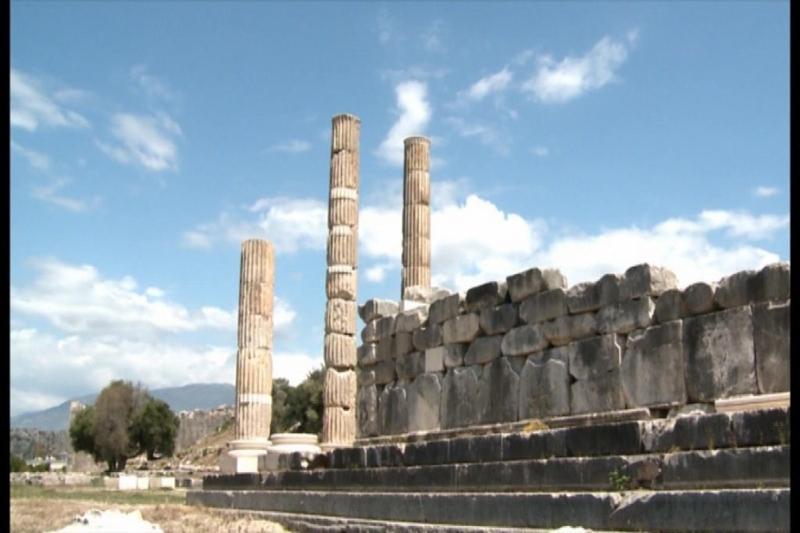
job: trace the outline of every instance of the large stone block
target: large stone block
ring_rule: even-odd
[[[662,324],[682,318],[684,315],[684,310],[683,297],[681,291],[677,289],[669,289],[660,295],[655,302],[655,308],[653,318],[656,323]]]
[[[525,355],[542,350],[548,346],[548,341],[547,341],[541,326],[537,325],[526,325],[511,329],[503,337],[501,344],[501,350],[504,355],[509,356],[514,356]]]
[[[430,324],[428,326],[416,329],[413,333],[413,346],[418,350],[423,351],[443,344],[443,336],[442,327],[438,325]]]
[[[601,308],[597,313],[597,329],[601,334],[610,333],[615,333],[626,334],[636,329],[641,329],[651,325],[655,309],[655,303],[648,295],[640,299],[621,301],[615,304]]]
[[[393,382],[396,378],[396,366],[394,361],[384,361],[377,364],[373,367],[375,374],[375,380],[376,384],[381,385],[387,384]]]
[[[326,295],[328,299],[341,299],[355,301],[357,292],[357,271],[351,265],[336,265],[327,268],[326,279]]]
[[[716,289],[714,297],[716,305],[724,309],[738,307],[753,302],[772,300],[782,301],[788,299],[790,295],[790,269],[788,263],[777,263],[766,266],[758,272],[751,270],[742,271],[721,279]]]
[[[714,300],[715,286],[704,282],[700,282],[687,286],[682,293],[683,315],[689,316],[708,313],[714,311],[716,307]]]
[[[357,375],[357,386],[360,388],[377,384],[376,383],[376,375],[374,369],[360,369],[356,371]]]
[[[352,443],[356,435],[356,410],[341,407],[329,406],[323,409],[322,435],[321,442],[335,444],[344,444],[348,445]]]
[[[377,333],[377,320],[367,323],[361,332],[361,338],[363,342],[368,343],[373,343],[378,341],[379,337]]]
[[[569,415],[570,410],[570,401],[569,397],[570,385],[568,367],[569,347],[560,347],[544,351],[542,357],[528,357],[520,375],[519,390],[519,420]]]
[[[529,324],[534,324],[562,316],[567,315],[566,294],[563,289],[557,288],[535,294],[526,299],[520,304],[519,313],[521,320]]]
[[[429,367],[437,367],[440,360],[445,369],[463,365],[464,359],[464,355],[468,346],[468,343],[457,343],[455,344],[447,344],[426,350],[426,372]],[[428,363],[430,360],[430,366]]]
[[[440,417],[440,405],[442,394],[442,381],[440,375],[433,373],[420,374],[407,388],[408,408],[408,432],[437,430],[441,428]]]
[[[323,406],[334,406],[354,409],[357,385],[356,373],[352,370],[340,372],[332,368],[327,368],[324,375],[322,399],[323,398]]]
[[[402,299],[428,304],[451,295],[451,291],[438,287],[431,287],[419,285],[405,287]]]
[[[769,264],[761,269],[756,276],[755,301],[782,301],[790,298],[790,265],[786,262]]]
[[[760,393],[776,393],[790,390],[790,302],[768,302],[752,305],[754,343],[758,389]]]
[[[633,266],[627,269],[623,277],[620,287],[620,299],[625,300],[639,298],[646,296],[657,296],[670,289],[678,288],[677,281],[677,276],[672,272],[664,268],[643,263],[638,265]]]
[[[518,416],[519,394],[519,376],[507,358],[501,357],[484,366],[478,387],[479,422],[485,424],[516,421]]]
[[[423,326],[426,322],[428,314],[428,309],[426,306],[416,307],[416,308],[404,311],[398,314],[395,319],[395,332],[405,332],[410,333]]]
[[[484,309],[480,312],[479,321],[482,331],[488,335],[494,335],[506,332],[515,326],[518,320],[518,306],[510,303],[494,307]]]
[[[622,359],[621,374],[623,389],[628,407],[666,406],[686,403],[687,398],[684,376],[683,332],[682,323],[679,319],[662,325],[632,332],[628,338],[625,352]]]
[[[441,324],[447,320],[457,316],[463,306],[463,295],[457,293],[449,296],[438,299],[432,302],[429,309],[429,324]]]
[[[468,366],[487,363],[499,357],[501,353],[501,344],[503,340],[503,335],[497,335],[489,337],[479,337],[473,340],[466,352],[464,356],[464,364]]]
[[[469,289],[466,294],[465,301],[465,307],[467,311],[479,311],[485,308],[495,306],[504,302],[508,291],[506,282],[496,282],[492,281]]]
[[[396,382],[386,386],[379,396],[378,403],[378,424],[379,434],[384,435],[400,434],[408,432],[408,415],[407,392],[405,386],[399,384]]]
[[[377,343],[365,343],[357,348],[357,353],[358,365],[361,367],[369,367],[374,365],[378,361],[377,356]]]
[[[596,284],[596,289],[598,294],[599,304],[602,307],[614,304],[620,301],[621,292],[620,293],[623,276],[616,274],[606,274],[599,279]]]
[[[445,368],[445,351],[442,346],[423,351],[423,367],[425,373],[436,372],[444,372]]]
[[[540,268],[532,268],[507,277],[506,281],[510,298],[512,302],[519,302],[532,295],[539,292],[544,289],[544,281]]]
[[[325,320],[325,333],[337,333],[349,335],[355,335],[356,331],[356,304],[352,301],[337,299],[332,299],[327,301]]]
[[[417,352],[412,352],[398,356],[396,360],[396,372],[399,379],[408,380],[412,379],[425,371],[424,366],[424,361],[423,352]]]
[[[570,343],[568,353],[569,363],[568,368],[571,375],[578,380],[586,380],[605,375],[614,370],[619,368],[621,361],[623,340],[619,335],[609,334]]]
[[[324,342],[324,359],[326,366],[335,367],[351,367],[355,366],[357,361],[356,354],[356,342],[354,336],[331,333],[325,335]]]
[[[568,286],[567,278],[557,269],[542,269],[543,289],[545,290],[562,289],[566,290]]]
[[[390,336],[395,333],[395,317],[391,316],[388,316],[379,318],[375,321],[376,333],[376,337],[381,338],[385,338]],[[366,326],[369,327],[369,324]]]
[[[398,311],[398,304],[395,302],[387,300],[371,299],[358,308],[359,315],[364,322],[367,323],[382,317],[396,315]]]
[[[444,344],[459,343],[467,343],[472,341],[477,336],[480,331],[479,316],[475,313],[469,313],[464,315],[459,315],[444,322],[443,329],[443,338]]]
[[[391,336],[380,338],[378,342],[376,351],[377,355],[378,362],[391,361],[395,358],[394,347],[394,338]]]
[[[735,395],[755,393],[757,389],[756,382],[752,314],[749,306],[745,306],[715,313],[684,319],[684,351],[686,359],[686,386],[690,402],[710,401]]]
[[[625,401],[620,378],[620,372],[618,368],[587,380],[580,380],[573,383],[570,388],[570,412],[575,415],[593,412],[620,410],[625,408]]]
[[[542,323],[541,327],[545,337],[551,345],[558,346],[567,344],[573,341],[595,335],[597,331],[597,327],[595,313],[582,313],[584,314],[562,316],[550,321]]]
[[[392,351],[394,357],[398,357],[399,355],[408,353],[413,351],[412,333],[396,333],[393,338],[393,346]]]
[[[600,299],[598,289],[596,283],[584,282],[575,285],[567,290],[566,295],[566,302],[569,313],[576,314],[594,311],[600,308]]]
[[[449,369],[445,375],[442,386],[441,422],[443,428],[465,427],[476,424],[479,419],[478,404],[477,400],[478,396],[479,380],[482,373],[482,367],[476,365],[472,367],[458,367]]]
[[[369,437],[378,435],[378,390],[374,384],[369,386],[364,386],[359,388],[356,399],[357,405],[357,425],[359,437]]]

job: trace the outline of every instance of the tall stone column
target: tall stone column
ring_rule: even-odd
[[[359,153],[360,119],[352,115],[344,114],[333,117],[332,124],[329,209],[328,214],[328,226],[326,290],[327,300],[325,320],[324,358],[326,367],[323,386],[323,404],[324,408],[321,446],[323,450],[351,444],[355,440],[356,428],[355,408],[356,404],[356,338],[357,248],[358,222]]]
[[[242,245],[240,275],[236,385],[236,427],[235,440],[230,443],[230,451],[222,468],[229,472],[259,472],[259,456],[266,454],[270,429],[272,404],[272,351],[274,280],[274,250],[270,242],[262,240],[247,240]]]
[[[430,139],[416,136],[404,139],[404,186],[403,201],[402,264],[401,301],[404,297],[406,288],[413,286],[430,287],[431,279],[430,262],[431,252],[430,229]]]

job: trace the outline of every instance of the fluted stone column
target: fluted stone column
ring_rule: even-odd
[[[418,286],[429,287],[431,282],[430,260],[431,252],[430,229],[430,177],[429,173],[430,161],[430,142],[428,138],[415,136],[404,139],[404,171],[402,261],[403,266],[401,288],[401,301],[404,297],[406,287]]]
[[[359,161],[359,142],[360,120],[351,114],[333,116],[332,125],[329,208],[328,215],[328,228],[326,290],[327,300],[325,320],[324,358],[326,367],[323,386],[323,421],[321,449],[327,449],[349,445],[355,440],[356,426],[355,418],[356,384],[356,314]]]
[[[259,457],[264,455],[268,446],[272,409],[272,350],[274,283],[274,252],[272,244],[263,240],[247,240],[242,244],[240,277],[237,366],[236,377],[236,427],[235,440],[231,442],[229,455],[220,467],[229,472],[259,472]]]

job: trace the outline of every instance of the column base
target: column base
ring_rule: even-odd
[[[272,443],[267,439],[258,438],[256,439],[242,439],[230,442],[228,451],[220,456],[219,462],[220,472],[224,474],[251,473],[259,473],[259,466],[267,452],[267,448]]]

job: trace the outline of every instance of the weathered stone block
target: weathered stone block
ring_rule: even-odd
[[[440,429],[440,405],[442,394],[441,376],[433,373],[426,373],[418,376],[407,388],[408,400],[408,432],[436,430]]]
[[[450,295],[451,291],[443,288],[435,287],[429,287],[418,285],[406,287],[404,290],[403,299],[430,304],[435,301],[446,297]]]
[[[393,349],[392,347],[393,357],[395,357],[413,351],[412,333],[396,333],[393,338]]]
[[[479,382],[478,391],[479,417],[480,422],[485,424],[516,421],[518,416],[519,394],[519,377],[508,360],[501,357],[484,366]]]
[[[441,326],[429,324],[428,326],[414,330],[413,335],[413,346],[418,350],[423,351],[443,344],[443,334]]]
[[[566,302],[569,313],[574,314],[584,313],[596,310],[600,308],[600,299],[598,289],[596,283],[587,282],[583,282],[570,287],[566,292]]]
[[[377,344],[376,352],[378,361],[390,361],[394,360],[395,356],[394,349],[394,340],[392,336],[380,338]]]
[[[726,277],[722,278],[717,285],[714,297],[715,303],[720,307],[724,309],[739,307],[747,304],[754,300],[754,288],[756,281],[756,272],[752,270],[746,270],[738,272]]]
[[[678,288],[677,283],[677,276],[672,272],[664,268],[643,263],[638,265],[633,266],[627,269],[620,285],[620,299],[625,300],[639,298],[646,296],[657,296],[670,289]]]
[[[356,304],[352,301],[337,299],[332,299],[327,301],[325,320],[325,333],[337,333],[351,335],[355,335],[356,331]]]
[[[479,337],[473,340],[466,352],[464,359],[464,364],[468,366],[487,363],[499,357],[501,353],[501,344],[503,340],[503,335],[497,335],[489,337]]]
[[[683,297],[681,291],[677,289],[669,289],[659,296],[655,303],[655,308],[653,317],[655,322],[661,324],[682,318],[684,315],[684,310]]]
[[[362,329],[361,334],[362,341],[365,343],[370,343],[377,342],[379,338],[377,332],[377,319],[376,321],[372,321],[366,324],[364,328]]]
[[[381,385],[387,384],[393,382],[396,378],[395,361],[383,361],[376,364],[373,368],[375,375],[375,380],[376,384]]]
[[[609,334],[573,342],[568,347],[569,373],[578,380],[587,380],[607,374],[620,367],[622,352],[622,339],[619,335]]]
[[[424,372],[424,360],[422,352],[411,352],[409,353],[398,356],[396,360],[396,372],[399,379],[408,380],[412,379],[416,376]]]
[[[365,343],[357,348],[357,353],[358,365],[361,367],[369,367],[377,363],[377,343]]]
[[[572,383],[570,390],[570,405],[572,414],[580,414],[592,412],[601,412],[625,409],[625,401],[621,383],[619,370],[618,368],[599,376],[586,380],[580,380]]]
[[[528,357],[520,375],[519,392],[519,420],[568,415],[570,410],[570,401],[569,397],[570,383],[568,368],[569,347],[560,347],[544,351],[541,358]]]
[[[424,306],[405,311],[398,314],[395,319],[395,332],[405,332],[410,333],[424,325],[427,319],[428,313],[427,307]]]
[[[464,315],[459,315],[444,322],[443,329],[443,340],[445,344],[458,343],[466,343],[470,342],[477,336],[480,331],[479,316],[475,313],[469,313]]]
[[[684,351],[686,358],[686,386],[690,402],[708,401],[740,394],[751,394],[756,392],[755,362],[752,315],[750,308],[746,306],[710,314],[684,319]]]
[[[602,307],[614,304],[620,301],[620,288],[623,278],[620,274],[606,274],[597,281],[596,286],[600,306]]]
[[[357,266],[357,236],[353,228],[346,226],[334,226],[329,232],[327,244],[327,266],[333,266],[340,265]]]
[[[615,333],[626,334],[636,329],[641,329],[650,325],[655,311],[655,303],[648,295],[640,299],[621,301],[615,304],[601,308],[597,313],[597,329],[601,334],[610,333]]]
[[[354,370],[349,370],[340,372],[332,368],[327,368],[324,375],[323,388],[323,406],[335,406],[347,408],[354,408],[356,395],[357,383],[356,374]]]
[[[465,301],[465,307],[467,311],[479,311],[484,308],[496,306],[504,302],[508,291],[506,282],[496,282],[492,281],[469,289],[466,294]]]
[[[752,305],[754,343],[758,389],[760,393],[773,393],[790,391],[790,301],[780,303],[766,302]]]
[[[482,370],[481,366],[451,368],[446,372],[442,387],[441,421],[443,428],[465,427],[477,423],[479,413],[477,408],[478,386]]]
[[[407,433],[408,424],[408,415],[407,392],[405,387],[395,382],[386,386],[379,396],[378,405],[378,418],[379,434],[386,435]]]
[[[389,337],[395,333],[395,317],[391,316],[388,316],[379,318],[375,321],[376,329],[376,337],[380,338],[384,338]],[[369,324],[366,326],[369,327]]]
[[[333,367],[352,367],[356,365],[356,342],[354,336],[331,333],[325,335],[324,342],[324,359],[326,366]]]
[[[519,313],[521,320],[529,324],[533,324],[566,315],[567,314],[566,295],[563,289],[557,288],[538,293],[531,296],[525,300],[520,304]]]
[[[428,367],[428,358],[431,362],[430,367],[438,366],[438,361],[441,361],[445,368],[450,368],[463,365],[464,355],[468,346],[468,343],[458,343],[454,344],[449,344],[426,350],[426,370]]]
[[[359,437],[369,437],[378,435],[378,391],[375,385],[364,386],[359,388],[356,399],[357,405],[357,424]]]
[[[714,300],[715,286],[704,282],[700,282],[687,286],[682,293],[682,300],[685,316],[689,316],[708,313],[714,311],[716,308]]]
[[[752,302],[759,302],[769,300],[777,300],[782,301],[788,299],[790,295],[790,269],[788,263],[776,263],[766,266],[758,272],[748,270],[736,273],[721,280],[716,288],[714,298],[717,305],[725,309],[742,306]]]
[[[582,313],[584,314],[562,316],[550,321],[542,323],[541,327],[545,337],[552,345],[559,346],[567,344],[573,341],[596,335],[597,329],[595,313]]]
[[[359,315],[364,322],[367,323],[382,317],[397,315],[398,310],[398,304],[395,302],[387,300],[371,299],[358,308]]]
[[[428,349],[423,352],[423,365],[425,373],[436,372],[443,372],[445,369],[445,357],[446,349],[442,346],[434,348]]]
[[[484,309],[480,312],[479,321],[481,328],[486,335],[494,335],[508,331],[517,324],[518,314],[518,309],[516,305],[510,303],[494,307]]]
[[[506,281],[511,300],[513,302],[519,302],[532,295],[539,292],[544,289],[544,282],[540,268],[532,268],[527,270],[507,277]]]
[[[359,388],[370,386],[376,384],[376,375],[374,369],[359,369],[357,372],[357,384]]]
[[[542,350],[548,346],[548,342],[545,337],[540,325],[526,325],[509,330],[503,337],[501,344],[501,350],[504,355],[511,356],[525,355]]]
[[[545,290],[562,289],[566,291],[568,284],[567,278],[557,269],[542,269],[543,289]]]
[[[457,293],[449,296],[438,299],[432,302],[429,309],[429,324],[441,324],[447,320],[455,317],[459,314],[460,310],[463,305],[463,295]]]
[[[772,263],[764,267],[756,276],[754,296],[756,301],[782,301],[790,298],[790,266],[788,262]]]
[[[683,328],[680,319],[662,325],[632,332],[627,340],[627,346],[622,359],[621,372],[622,385],[628,407],[666,406],[686,403],[687,398],[684,377]]]
[[[326,292],[327,298],[332,299],[334,298],[355,301],[357,290],[357,272],[352,266],[346,265],[337,265],[328,267],[326,277]]]

